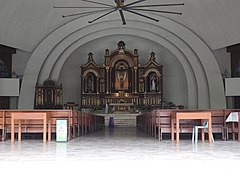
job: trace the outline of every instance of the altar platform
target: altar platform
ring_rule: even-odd
[[[109,108],[108,112],[109,111],[112,113],[122,114],[125,113],[131,113],[135,111],[135,107],[134,103],[111,103],[109,104]]]
[[[136,121],[137,118],[136,117],[140,114],[138,113],[129,113],[124,112],[120,113],[116,113],[102,114],[97,114],[100,116],[104,116],[105,122],[105,127],[108,127],[109,125],[110,118],[112,118],[114,123],[114,127],[135,127],[137,126]]]

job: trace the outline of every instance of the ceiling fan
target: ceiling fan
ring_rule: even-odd
[[[136,4],[143,2],[148,0],[139,0],[132,2],[128,4],[125,4],[125,0],[114,0],[115,4],[115,5],[108,4],[100,2],[98,2],[90,0],[79,0],[81,1],[98,5],[102,5],[100,6],[89,6],[85,7],[81,6],[77,7],[78,6],[54,6],[54,8],[71,8],[92,9],[96,9],[98,10],[93,10],[86,12],[71,14],[61,16],[64,17],[62,18],[73,16],[84,16],[99,13],[105,13],[101,15],[92,20],[91,20],[87,22],[92,23],[116,11],[120,11],[119,12],[122,22],[123,25],[126,25],[126,20],[123,11],[134,14],[151,20],[156,22],[160,21],[158,19],[151,17],[142,13],[143,12],[147,13],[151,12],[158,13],[164,13],[169,14],[182,15],[182,13],[180,12],[171,11],[167,11],[152,9],[146,9],[149,8],[153,7],[174,6],[180,6],[185,4],[183,3],[177,3],[157,4],[137,5]]]

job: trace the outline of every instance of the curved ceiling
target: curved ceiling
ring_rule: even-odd
[[[62,18],[62,15],[81,11],[78,9],[57,9],[52,7],[55,5],[69,5],[86,6],[91,4],[77,0],[0,0],[0,22],[1,26],[0,31],[0,44],[5,45],[26,51],[31,52],[40,44],[43,39],[54,31],[77,17]],[[160,15],[168,18],[186,27],[198,36],[212,49],[216,49],[239,43],[240,43],[240,25],[239,21],[240,13],[239,9],[240,7],[240,0],[227,0],[223,1],[215,0],[170,0],[149,0],[140,4],[150,4],[169,3],[184,2],[185,6],[178,7],[158,8],[156,9],[165,10],[171,10],[183,12],[182,16],[176,15],[168,15],[164,14],[158,15],[151,15],[158,19]],[[123,27],[128,28],[129,24],[128,20],[136,20],[145,22],[149,22],[151,21],[140,17],[126,13],[127,24]],[[119,24],[122,24],[118,13],[112,13],[112,14],[98,21],[109,21],[119,19]],[[100,1],[109,4],[114,3],[113,0],[102,0]],[[86,18],[82,18],[82,24],[86,26],[88,25]],[[90,20],[98,16],[99,15],[88,16]],[[126,0],[127,4],[136,0]],[[157,22],[150,22],[154,24]]]
[[[122,34],[143,37],[167,47],[171,52],[177,56],[183,67],[188,81],[189,104],[197,104],[197,107],[213,107],[215,108],[225,106],[225,101],[221,73],[211,50],[229,46],[240,42],[240,24],[237,23],[240,16],[239,7],[240,3],[239,0],[230,0],[222,2],[218,0],[185,0],[148,0],[140,4],[178,3],[184,2],[185,6],[177,7],[157,8],[161,10],[183,11],[183,15],[151,14],[147,14],[159,20],[159,22],[154,22],[142,17],[126,13],[125,16],[127,24],[123,25],[118,13],[113,13],[92,24],[88,24],[88,20],[91,20],[103,14],[97,14],[78,18],[76,17],[62,18],[63,15],[81,12],[77,9],[57,9],[52,7],[57,6],[76,6],[89,6],[89,3],[78,0],[1,0],[0,5],[0,44],[6,45],[32,53],[25,70],[19,102],[20,106],[28,108],[33,106],[34,98],[34,87],[37,82],[51,76],[57,78],[59,74],[64,62],[71,53],[86,42],[92,41],[97,38]],[[113,0],[102,0],[101,3],[114,4]],[[126,0],[126,4],[137,0]]]
[[[165,18],[161,18],[162,25],[165,24],[166,29],[160,27],[149,23],[137,21],[131,21],[128,29],[125,29],[124,33],[142,37],[146,37],[156,42],[160,42],[164,44],[160,37],[162,36],[173,44],[174,44],[175,48],[170,48],[172,53],[175,49],[182,52],[187,58],[191,65],[190,69],[193,68],[194,74],[185,75],[188,77],[193,77],[195,76],[197,84],[197,89],[198,96],[194,98],[197,101],[198,107],[215,107],[224,106],[225,100],[224,101],[223,85],[220,72],[215,59],[213,55],[206,45],[191,31],[173,21],[169,20]],[[111,35],[118,34],[118,31],[122,29],[120,25],[116,25],[116,21],[107,21],[94,24],[88,26],[84,26],[81,20],[78,19],[57,30],[47,38],[37,47],[32,55],[26,68],[22,85],[21,93],[19,102],[22,108],[26,106],[32,107],[34,99],[34,91],[31,92],[33,96],[29,96],[29,89],[33,89],[35,83],[41,79],[41,75],[46,76],[44,79],[49,76],[53,67],[60,62],[61,65],[57,68],[59,71],[63,63],[73,50],[87,42],[97,37],[103,37],[107,34]],[[188,90],[192,91],[194,86],[188,80]],[[79,39],[80,40],[77,47],[73,48],[70,46]],[[181,54],[178,58],[180,60]],[[196,93],[189,93],[192,95]],[[70,52],[67,51],[71,48]],[[218,98],[215,97],[219,94]],[[65,54],[69,54],[66,57]],[[147,35],[145,34],[151,32]]]

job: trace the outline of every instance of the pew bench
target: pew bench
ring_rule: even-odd
[[[163,109],[156,109],[151,112],[146,112],[138,116],[137,119],[139,129],[147,133],[160,140],[164,139],[163,138],[163,134],[167,135],[171,134],[171,113],[174,112],[201,112],[206,110],[193,110],[183,109],[179,110]],[[226,139],[226,134],[224,130],[224,124],[225,120],[224,113],[225,115],[225,110],[221,109],[219,110],[209,110],[207,111],[211,111],[212,117],[212,131],[215,135],[219,136],[220,135],[223,140]],[[193,126],[198,125],[199,125],[200,121],[185,120],[181,120],[179,126],[179,130],[181,134],[185,133],[186,134],[192,134],[192,130]]]

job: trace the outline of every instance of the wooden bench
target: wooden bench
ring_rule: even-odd
[[[208,129],[209,143],[213,142],[212,141],[211,134],[212,136],[212,120],[211,113],[210,111],[194,112],[190,111],[192,112],[172,112],[171,125],[171,138],[173,143],[174,141],[174,115],[175,113],[176,121],[176,143],[179,143],[179,121],[182,120],[199,120],[203,121],[204,120],[208,120]],[[204,129],[202,129],[202,141],[204,141]]]
[[[190,109],[156,109],[151,112],[146,112],[141,115],[137,116],[139,127],[139,129],[143,130],[143,131],[148,133],[155,137],[158,137],[159,141],[163,139],[163,134],[170,134],[171,132],[171,113],[174,112],[195,112],[210,111],[212,114],[212,132],[216,135],[221,134],[221,138],[226,141],[227,132],[225,131],[226,127],[224,126],[228,126],[229,132],[235,131],[234,132],[238,131],[235,125],[234,124],[234,128],[229,124],[225,125],[226,116],[226,112],[230,113],[237,110],[228,110],[223,109],[211,110],[202,110],[196,109],[198,110]],[[179,132],[182,133],[188,133],[188,134],[192,133],[192,128],[196,125],[200,125],[199,122],[194,121],[190,120],[181,120],[180,124],[179,125]]]
[[[59,119],[67,119],[68,121],[68,140],[71,140],[72,137],[74,137],[73,130],[72,130],[75,126],[78,117],[77,116],[73,116],[73,111],[71,110],[4,110],[4,119],[5,125],[7,132],[11,132],[11,117],[12,113],[28,112],[28,113],[32,112],[33,114],[34,112],[41,113],[47,113],[48,117],[51,119],[51,123],[50,123],[48,128],[52,133],[56,132],[56,120]],[[43,124],[38,120],[24,120],[26,121],[22,121],[21,128],[22,126],[22,132],[27,133],[42,133],[43,131]],[[49,135],[50,136],[51,136],[50,132]]]
[[[5,112],[6,111],[2,110],[0,112],[0,128],[2,132],[1,135],[1,140],[4,141],[6,137],[5,136],[5,132],[6,134],[5,130],[6,126],[5,123],[6,125],[5,118]]]
[[[51,118],[48,117],[47,113],[41,112],[25,112],[21,111],[23,112],[15,112],[11,114],[11,143],[14,144],[15,138],[15,126],[16,120],[18,123],[18,139],[19,143],[21,141],[22,131],[22,125],[23,121],[30,120],[40,120],[42,121],[43,131],[43,143],[46,143],[46,139],[47,135],[46,136],[47,130],[47,123],[49,123],[48,126],[49,127],[48,132],[48,139],[50,142],[51,138]]]
[[[1,135],[3,141],[6,137],[5,135],[7,130],[7,132],[12,132],[11,123],[12,125],[12,114],[15,113],[46,113],[48,117],[49,121],[47,130],[48,134],[48,136],[51,140],[51,133],[55,133],[56,131],[56,121],[60,119],[66,119],[68,122],[68,140],[72,140],[71,139],[81,135],[95,131],[102,128],[104,123],[104,117],[102,117],[87,113],[79,112],[75,110],[1,110],[0,113],[0,128],[2,132]],[[44,126],[42,121],[38,119],[29,119],[31,118],[27,116],[25,120],[21,120],[20,125],[21,123],[21,133],[43,133],[43,126]],[[15,127],[15,125],[18,129],[19,122],[20,121],[16,120],[16,126],[14,123],[14,131],[14,132],[18,130]]]

